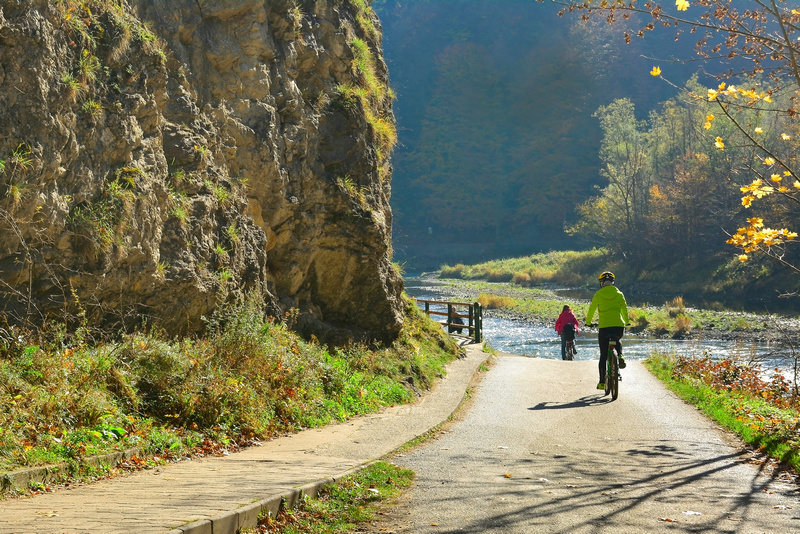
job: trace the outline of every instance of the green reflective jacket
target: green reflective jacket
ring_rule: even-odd
[[[612,285],[608,285],[598,290],[593,297],[586,316],[586,324],[591,324],[597,310],[599,313],[599,327],[603,328],[617,326],[624,326],[629,323],[627,308],[627,304],[623,293],[616,287]]]

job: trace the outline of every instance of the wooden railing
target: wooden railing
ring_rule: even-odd
[[[480,303],[468,303],[454,302],[420,299],[415,298],[415,300],[425,312],[429,316],[445,317],[445,320],[438,322],[447,328],[448,333],[452,333],[460,334],[466,329],[469,337],[473,338],[476,343],[482,342],[482,307]],[[439,306],[442,310],[431,309],[431,306]]]

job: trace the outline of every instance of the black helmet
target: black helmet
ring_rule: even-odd
[[[612,284],[615,280],[615,276],[612,272],[608,271],[604,271],[606,272],[601,273],[598,278],[599,282],[608,281],[612,282]]]

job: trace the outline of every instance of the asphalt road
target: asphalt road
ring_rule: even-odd
[[[456,422],[423,447],[392,459],[397,464],[415,470],[418,480],[390,515],[370,532],[423,533],[507,533],[686,532],[777,533],[800,532],[800,493],[791,478],[777,473],[740,446],[736,440],[668,391],[637,362],[630,362],[624,373],[617,402],[594,389],[597,381],[597,361],[565,362],[501,354],[473,391],[471,400]]]

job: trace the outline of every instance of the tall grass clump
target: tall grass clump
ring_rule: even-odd
[[[514,307],[517,303],[514,299],[485,293],[481,293],[477,298],[477,302],[487,309],[493,309],[510,308]]]
[[[207,334],[201,338],[169,339],[156,331],[128,334],[113,342],[86,343],[80,336],[67,336],[62,326],[37,334],[8,327],[0,330],[0,454],[0,471],[75,459],[99,453],[136,447],[148,454],[183,454],[208,441],[229,447],[335,421],[412,400],[416,390],[428,388],[446,363],[458,354],[457,346],[411,302],[407,303],[407,320],[398,340],[387,348],[362,345],[334,348],[301,339],[284,324],[263,315],[255,299],[220,311],[208,320]]]
[[[465,278],[465,273],[467,266],[463,264],[458,264],[453,266],[445,265],[441,267],[439,274],[439,278],[445,278],[460,279]]]
[[[665,306],[670,317],[676,317],[680,315],[685,315],[686,312],[684,302],[682,296],[679,296],[667,302],[666,301]]]

